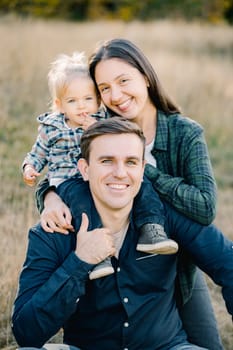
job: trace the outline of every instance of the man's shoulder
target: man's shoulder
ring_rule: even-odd
[[[29,240],[34,246],[34,248],[38,249],[42,249],[46,251],[46,249],[48,249],[59,252],[63,252],[64,255],[67,255],[75,246],[76,238],[76,234],[74,233],[73,232],[67,235],[62,234],[54,232],[55,233],[50,233],[45,231],[42,227],[39,221],[38,223],[31,227],[29,231]]]

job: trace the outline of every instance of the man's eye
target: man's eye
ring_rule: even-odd
[[[137,162],[133,160],[128,160],[127,163],[128,165],[133,166],[137,164]]]
[[[104,164],[111,164],[112,162],[112,160],[110,159],[103,159],[101,162]]]

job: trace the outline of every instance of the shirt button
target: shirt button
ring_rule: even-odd
[[[125,322],[124,325],[125,328],[129,327],[129,323],[127,322]]]
[[[117,270],[117,272],[120,272],[120,267],[118,267]]]
[[[127,297],[126,297],[123,299],[124,303],[128,303],[128,301],[129,301]]]

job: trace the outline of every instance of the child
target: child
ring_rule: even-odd
[[[30,186],[34,185],[43,168],[47,165],[48,169],[47,175],[50,186],[56,187],[66,180],[78,174],[77,164],[77,160],[80,154],[80,138],[84,130],[101,118],[107,118],[106,112],[100,108],[100,99],[93,82],[89,74],[88,66],[84,54],[75,52],[72,56],[64,55],[60,55],[52,64],[48,76],[48,83],[52,101],[52,112],[43,114],[37,118],[40,124],[37,139],[30,153],[28,153],[22,164],[24,182]],[[177,243],[172,240],[168,239],[163,229],[163,222],[162,205],[157,194],[150,196],[150,209],[148,205],[146,193],[152,192],[153,188],[149,181],[144,185],[142,185],[141,194],[138,200],[138,209],[139,217],[135,216],[135,223],[140,229],[141,234],[139,239],[138,250],[149,253],[172,254],[176,252],[178,248]],[[98,265],[90,274],[90,279],[98,278],[113,273],[114,271],[109,258]],[[150,221],[145,221],[147,212],[150,213]],[[155,203],[151,203],[151,197],[154,197]]]

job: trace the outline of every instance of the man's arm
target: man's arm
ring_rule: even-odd
[[[64,324],[69,317],[76,309],[77,302],[80,297],[85,294],[85,286],[89,272],[93,266],[79,259],[75,253],[75,236],[73,233],[68,236],[57,234],[49,234],[44,232],[39,225],[30,230],[29,237],[29,244],[25,264],[20,276],[19,289],[17,297],[14,304],[12,322],[13,332],[17,341],[20,346],[33,346],[40,347],[54,335]]]
[[[114,241],[109,229],[105,228],[101,228],[88,231],[89,221],[87,215],[83,214],[76,219],[79,229],[77,236],[72,232],[68,236],[57,233],[50,234],[43,231],[39,224],[29,231],[29,242],[26,260],[20,276],[18,295],[15,301],[14,305],[12,321],[13,327],[12,329],[19,346],[29,346],[40,347],[54,335],[66,322],[69,318],[76,310],[77,303],[80,297],[85,295],[86,291],[86,283],[89,278],[89,273],[95,265],[99,263],[107,257],[115,254]]]
[[[233,316],[233,242],[224,236],[220,230],[213,225],[204,226],[193,221],[184,216],[173,209],[169,205],[165,204],[166,216],[166,225],[165,229],[170,233],[171,237],[175,239],[179,244],[183,248],[191,255],[195,263],[212,278],[214,282],[222,287],[222,292],[228,312]]]

